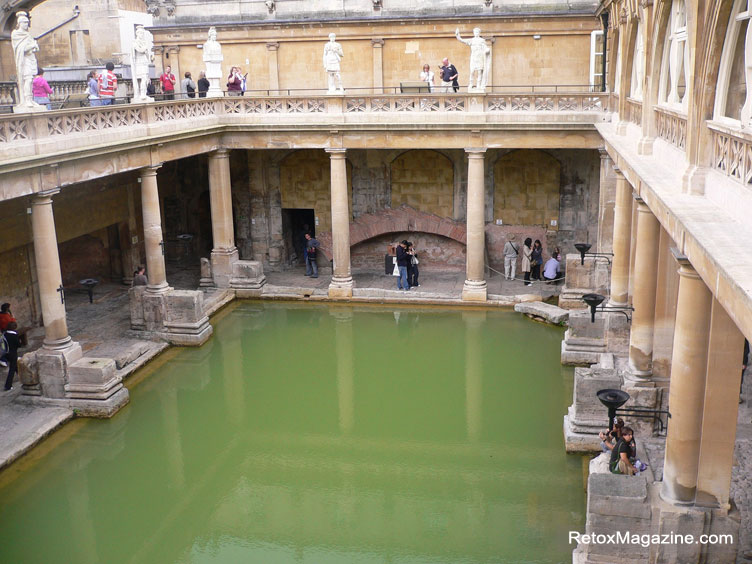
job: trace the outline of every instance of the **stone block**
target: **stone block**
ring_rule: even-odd
[[[229,282],[231,288],[239,290],[244,290],[245,295],[251,292],[253,296],[257,296],[261,294],[262,289],[266,282],[262,263],[258,261],[237,260],[232,266],[232,276]]]
[[[121,377],[116,375],[116,365],[112,359],[83,357],[68,367],[68,382],[65,386],[66,396],[71,402],[71,406],[81,415],[95,417],[109,417],[129,401],[129,394],[123,387]]]
[[[690,507],[672,506],[668,504],[662,504],[658,521],[659,534],[679,534],[684,535],[691,534],[696,539],[705,532],[706,524],[711,518],[711,511]],[[661,544],[657,547],[656,564],[670,564],[688,562],[701,562],[702,545],[698,544],[670,543],[672,544]],[[712,564],[717,564],[714,559]]]
[[[41,394],[39,378],[39,370],[36,351],[25,354],[19,358],[18,365],[19,377],[21,382],[24,395],[28,395],[37,396]]]
[[[126,366],[144,354],[149,350],[149,346],[145,343],[135,343],[117,352],[113,357],[117,369],[119,370]]]
[[[165,313],[165,297],[166,293],[155,294],[145,291],[142,294],[144,329],[148,331],[159,331],[164,327]]]
[[[101,385],[115,378],[116,367],[115,363],[112,359],[104,358],[100,358],[84,357],[69,366],[68,373],[68,383],[76,385]]]
[[[518,303],[513,307],[516,312],[522,313],[534,318],[542,320],[552,324],[559,325],[567,322],[569,315],[568,311],[553,305],[539,301],[531,302]]]
[[[740,528],[741,514],[737,509],[727,513],[720,510],[710,512],[712,516],[710,527],[710,534],[721,535],[732,535],[733,543],[720,543],[712,544],[707,546],[707,561],[720,564],[734,564],[737,560],[737,553],[740,543]]]
[[[228,288],[230,285],[230,281],[233,277],[233,264],[239,260],[239,253],[237,247],[229,250],[221,249],[211,251],[211,276],[216,287],[221,288]]]
[[[660,409],[661,389],[655,387],[633,386],[624,385],[623,390],[630,394],[630,399],[623,407],[623,409],[635,408],[652,409]],[[653,435],[656,422],[652,419],[644,418],[640,418],[628,415],[622,415],[629,426],[633,428],[636,437],[641,438],[649,437]],[[664,422],[666,422],[665,415]]]
[[[135,286],[129,289],[129,307],[131,323],[131,328],[137,330],[142,330],[146,329],[144,315],[144,307],[143,298],[146,287],[144,286]]]
[[[568,319],[569,327],[565,334],[565,338],[562,344],[562,351],[561,356],[562,364],[569,365],[585,365],[598,363],[601,353],[606,352],[605,328],[606,320],[603,315],[596,315],[595,321],[591,322],[590,311],[571,311]]]
[[[651,507],[648,497],[647,482],[645,476],[630,476],[616,475],[609,472],[605,473],[591,474],[588,479],[588,512],[596,513],[600,515],[620,516],[624,517],[651,520]]]
[[[68,367],[77,361],[83,356],[81,346],[75,342],[71,342],[66,348],[59,350],[48,350],[43,347],[37,351],[37,357],[39,380],[41,395],[47,398],[61,398],[65,397],[65,385],[67,378]]]
[[[579,254],[567,254],[565,261],[565,268],[566,276],[559,299],[559,306],[568,309],[583,309],[587,307],[581,297],[586,293],[597,293],[609,297],[609,263],[602,258],[586,257],[583,265]]]
[[[172,344],[186,346],[199,346],[208,340],[213,331],[203,307],[203,292],[191,290],[174,290],[166,294],[164,299],[166,316],[164,324],[165,332],[161,335]]]
[[[205,288],[214,286],[214,281],[212,277],[212,273],[211,262],[209,258],[202,257],[200,260],[200,276],[199,287]]]
[[[612,312],[605,314],[597,314],[596,319],[600,316],[606,317],[606,333],[605,337],[607,342],[609,351],[614,352],[622,352],[626,355],[628,350],[631,325],[629,321],[624,314],[617,312]]]

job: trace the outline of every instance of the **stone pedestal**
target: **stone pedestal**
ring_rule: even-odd
[[[230,287],[234,289],[238,298],[244,298],[257,297],[261,295],[266,281],[262,263],[258,261],[253,261],[239,260],[232,264],[232,276],[230,280]]]
[[[203,293],[199,291],[183,290],[174,290],[164,295],[166,316],[164,321],[165,337],[171,344],[189,346],[199,346],[206,342],[212,334],[213,330],[203,308]]]
[[[595,322],[591,322],[590,311],[570,311],[569,322],[569,327],[566,331],[561,350],[561,363],[567,365],[590,365],[599,362],[601,353],[606,352],[606,321],[607,317],[602,314],[596,314]]]
[[[37,376],[41,395],[46,398],[60,399],[66,397],[65,385],[67,380],[69,367],[81,359],[83,355],[80,345],[76,342],[70,341],[67,347],[56,350],[52,350],[42,347],[36,351]]]
[[[608,296],[609,290],[609,265],[606,258],[586,257],[583,266],[580,254],[567,254],[566,259],[566,277],[559,298],[559,307],[569,309],[583,309],[588,306],[582,301],[582,296],[587,293],[596,293]]]
[[[575,369],[574,378],[573,402],[564,418],[564,425],[565,443],[567,452],[600,452],[600,440],[597,434],[608,427],[608,413],[606,409],[596,396],[597,392],[603,389],[619,389],[622,381],[614,367],[614,360],[612,355],[603,352],[598,363],[590,368],[579,367]]]
[[[239,253],[236,247],[229,249],[212,249],[210,261],[211,267],[211,277],[216,288],[230,288],[230,280],[233,275],[233,264],[239,260]]]
[[[202,257],[200,260],[200,276],[199,287],[204,288],[214,287],[214,281],[212,275],[212,268],[211,263],[209,258]]]
[[[124,388],[120,377],[116,375],[116,366],[114,360],[106,358],[96,358],[84,357],[71,364],[68,369],[68,382],[65,387],[66,396],[70,401],[70,405],[81,415],[93,417],[110,417],[129,401],[129,395],[128,390]]]

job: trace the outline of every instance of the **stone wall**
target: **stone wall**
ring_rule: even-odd
[[[395,208],[404,205],[443,217],[453,217],[453,197],[454,175],[453,164],[451,160],[436,151],[417,150],[406,152],[397,157],[391,164],[391,207]]]

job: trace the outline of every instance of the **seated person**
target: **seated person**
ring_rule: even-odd
[[[629,459],[633,452],[631,445],[633,438],[633,430],[629,427],[622,428],[622,435],[611,452],[611,456],[609,466],[610,471],[615,474],[623,474],[631,476],[640,471]]]
[[[611,452],[622,435],[622,429],[624,426],[624,420],[621,418],[617,418],[614,422],[613,428],[610,430],[602,431],[598,434],[601,441],[601,447],[603,452]]]
[[[543,271],[543,276],[546,281],[546,283],[550,283],[555,280],[559,279],[560,269],[560,263],[556,254],[553,254],[549,260],[545,263]]]

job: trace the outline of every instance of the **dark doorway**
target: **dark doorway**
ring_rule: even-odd
[[[300,265],[304,264],[303,252],[305,239],[304,235],[307,230],[315,236],[315,215],[313,209],[282,209],[282,222],[283,238],[285,246],[285,256],[288,264],[293,265],[297,264]]]

